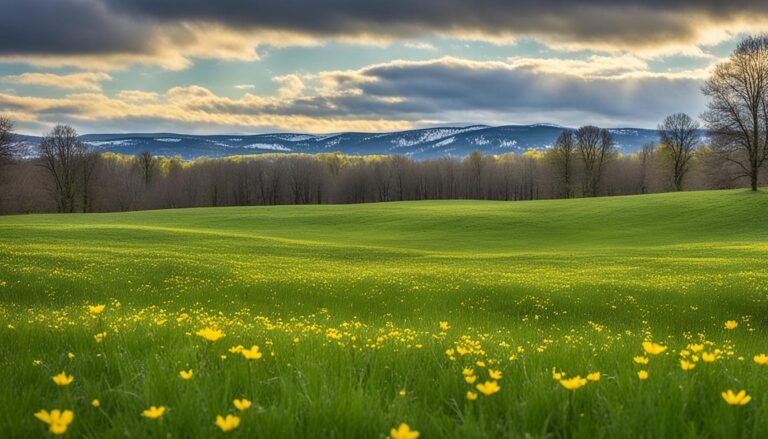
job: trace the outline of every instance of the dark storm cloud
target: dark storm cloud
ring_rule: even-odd
[[[701,84],[697,79],[642,78],[588,79],[566,74],[536,72],[526,68],[508,68],[500,64],[478,65],[436,61],[424,63],[394,63],[377,66],[363,71],[364,75],[377,80],[358,84],[362,91],[361,100],[351,95],[333,103],[336,108],[362,113],[379,114],[383,111],[391,111],[395,114],[412,113],[424,118],[443,112],[464,112],[479,111],[499,113],[564,111],[585,112],[616,120],[651,120],[661,114],[679,111],[689,111],[695,115],[704,105],[699,89]],[[403,102],[389,103],[382,99],[389,97],[407,97]]]
[[[424,27],[434,31],[460,29],[489,32],[556,33],[585,37],[607,37],[643,39],[654,33],[670,36],[687,32],[688,25],[677,14],[699,14],[720,20],[736,15],[768,14],[768,6],[765,2],[741,1],[653,0],[649,1],[595,0],[578,1],[570,0],[511,1],[507,0],[399,0],[377,1],[343,0],[317,1],[231,0],[106,0],[116,9],[141,16],[147,16],[171,21],[180,20],[211,20],[238,26],[270,27],[328,34],[372,32],[393,33],[403,29],[410,29],[415,32]]]
[[[654,124],[659,115],[683,111],[696,115],[705,106],[700,92],[701,80],[690,78],[637,77],[629,78],[599,78],[587,79],[563,73],[546,73],[498,62],[471,62],[455,59],[442,59],[424,62],[393,62],[369,67],[353,73],[339,72],[342,79],[333,93],[304,96],[289,100],[255,105],[247,100],[210,98],[191,102],[187,109],[209,113],[300,115],[314,117],[402,118],[414,121],[441,119],[450,114],[470,115],[476,111],[502,119],[507,115],[518,116],[525,113],[545,115],[552,112],[586,115],[601,120]],[[557,120],[564,124],[579,123],[575,120]]]
[[[531,35],[557,39],[559,43],[595,43],[622,46],[665,44],[687,41],[702,31],[702,26],[737,19],[760,20],[768,16],[768,2],[734,1],[725,2],[684,0],[670,1],[551,0],[547,1],[463,0],[399,0],[377,1],[345,0],[96,0],[0,0],[0,55],[54,54],[144,53],[154,51],[158,35],[163,34],[162,43],[182,45],[187,36],[176,26],[187,22],[210,23],[240,30],[280,30],[321,37],[376,35],[396,38],[445,33],[462,36]]]
[[[151,28],[139,21],[122,17],[112,11],[100,0],[0,0],[0,53],[10,55],[61,54],[104,54],[130,52],[134,53],[148,50],[148,38],[151,34]]]

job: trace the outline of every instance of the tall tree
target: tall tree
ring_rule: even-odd
[[[96,169],[97,162],[101,157],[99,153],[95,151],[87,144],[81,143],[82,148],[79,159],[78,167],[80,174],[80,192],[82,196],[82,212],[85,213],[91,211],[92,199],[91,194],[93,175]]]
[[[647,143],[643,144],[641,151],[639,153],[640,164],[639,181],[640,193],[644,194],[648,193],[648,185],[650,165],[656,150],[656,145],[652,142]]]
[[[700,143],[700,137],[699,132],[700,124],[685,113],[678,113],[666,117],[658,127],[660,138],[660,151],[666,156],[669,165],[672,169],[672,180],[675,191],[681,191],[683,188],[683,181],[689,170],[689,163],[696,149]]]
[[[82,181],[82,167],[84,163],[84,158],[88,153],[86,145],[80,141],[77,133],[72,127],[65,125],[58,125],[40,142],[40,149],[41,165],[48,171],[53,182],[55,196],[59,212],[68,213],[74,212],[76,195],[78,191],[78,186]]]
[[[709,98],[708,109],[702,117],[710,133],[713,149],[721,154],[723,158],[737,165],[740,171],[739,176],[748,177],[753,191],[757,191],[760,169],[768,158],[768,34],[748,37],[741,42],[727,60],[717,65],[701,90]]]
[[[15,152],[15,144],[13,130],[13,124],[11,120],[0,116],[0,165],[1,165],[12,159]]]
[[[562,182],[561,197],[570,199],[573,195],[572,183],[573,177],[573,164],[576,144],[574,132],[570,130],[565,130],[560,133],[553,146],[550,152],[551,157],[556,170]]]
[[[468,192],[469,190],[468,198],[473,199],[482,199],[482,182],[484,166],[482,154],[478,151],[472,151],[466,158],[464,162],[467,169],[467,177],[469,181]]]
[[[585,196],[597,196],[606,164],[612,159],[615,153],[612,136],[608,130],[602,129],[595,126],[582,126],[576,132],[576,150],[584,165],[585,179],[584,190]]]
[[[149,186],[151,182],[157,166],[157,161],[155,157],[148,151],[144,151],[137,155],[135,160],[144,183],[145,187]]]
[[[13,124],[10,119],[0,117],[0,184],[4,183],[4,178],[3,167],[12,160],[16,152],[16,145],[13,132]],[[0,202],[2,202],[2,197],[0,197]]]

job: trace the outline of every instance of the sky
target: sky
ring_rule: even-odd
[[[382,132],[434,126],[479,123],[491,125],[549,123],[573,127],[588,124],[606,127],[654,128],[668,113],[685,112],[697,118],[707,105],[699,89],[713,66],[725,59],[743,36],[768,30],[768,2],[692,0],[524,0],[19,0],[0,0],[0,114],[13,120],[19,133],[42,135],[58,123],[70,124],[82,133],[173,132],[203,134],[285,132],[329,133],[344,131]]]

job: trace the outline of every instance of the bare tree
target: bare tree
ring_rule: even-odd
[[[80,185],[80,189],[82,197],[82,212],[85,213],[91,211],[92,205],[92,197],[91,195],[93,175],[95,171],[97,163],[101,156],[88,145],[84,143],[81,143],[82,150],[80,152],[79,164],[78,165],[81,176]]]
[[[599,189],[605,165],[612,159],[615,152],[613,140],[609,131],[595,126],[583,126],[576,131],[576,149],[584,165],[585,179],[584,190],[585,196],[597,196]]]
[[[78,184],[82,173],[83,158],[87,152],[86,146],[80,141],[77,133],[72,127],[65,125],[57,125],[41,142],[40,147],[41,165],[47,170],[53,183],[58,212],[70,213],[75,211],[75,199],[78,189]]]
[[[738,176],[748,177],[753,191],[757,191],[759,171],[768,158],[768,34],[748,37],[741,42],[727,60],[717,65],[701,90],[709,98],[708,109],[702,116],[710,133],[713,148],[721,154],[723,158],[737,165],[740,170]]]
[[[700,124],[685,113],[678,113],[666,117],[658,127],[660,138],[660,151],[665,155],[672,170],[672,180],[675,191],[681,191],[683,188],[683,181],[690,168],[689,164],[694,152],[700,143],[699,128]]]
[[[639,181],[640,193],[644,194],[648,193],[649,168],[656,150],[656,145],[652,142],[648,142],[643,145],[641,151],[639,152],[640,164]]]
[[[382,158],[337,155],[332,161],[338,165],[338,173],[320,156],[273,154],[247,158],[199,159],[183,162],[180,157],[157,157],[157,170],[148,188],[134,158],[110,153],[103,154],[89,153],[87,147],[78,144],[76,133],[68,127],[58,127],[43,142],[42,157],[15,159],[15,166],[6,168],[6,178],[0,181],[0,213],[91,211],[113,211],[183,207],[265,204],[351,203],[396,200],[423,200],[477,198],[499,200],[523,200],[562,197],[562,178],[552,165],[550,154],[535,150],[497,155],[472,155],[473,162],[455,156],[416,161],[404,155]],[[586,127],[575,140],[572,196],[613,195],[648,193],[672,188],[659,182],[660,171],[667,172],[655,155],[653,143],[645,145],[640,153],[628,155],[613,153],[608,131]],[[703,146],[690,159],[690,171],[685,180],[686,189],[731,188],[746,184],[745,180],[731,180],[736,164],[721,161],[719,154]],[[583,179],[584,191],[577,189]]]
[[[4,165],[5,165],[11,161],[16,153],[16,148],[15,137],[13,133],[13,124],[10,119],[0,117],[0,183],[4,182],[5,174],[2,169]],[[0,211],[2,210],[2,206],[0,204]],[[0,197],[0,203],[3,201]]]
[[[13,124],[11,120],[0,116],[0,165],[4,164],[12,159],[15,153],[15,137],[13,133]]]
[[[143,180],[145,187],[149,186],[156,169],[157,165],[157,161],[155,157],[148,151],[144,151],[136,156],[136,162]]]
[[[467,169],[468,186],[470,199],[482,199],[482,187],[483,167],[484,163],[482,154],[478,151],[473,151],[465,158],[464,162]]]
[[[552,148],[550,153],[553,163],[562,182],[561,197],[567,198],[571,198],[573,194],[572,186],[573,174],[572,170],[574,158],[576,142],[574,133],[570,130],[564,130],[559,135]]]

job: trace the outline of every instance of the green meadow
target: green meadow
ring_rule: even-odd
[[[182,209],[128,213],[7,216],[0,223],[0,438],[32,438],[62,433],[64,437],[261,437],[384,438],[403,422],[421,438],[548,437],[554,438],[647,437],[767,437],[768,429],[768,361],[755,356],[768,352],[768,193],[737,190],[586,199],[519,202],[446,201],[343,205]],[[72,419],[61,433],[33,415],[54,409],[71,410]],[[745,390],[750,401],[730,405],[721,393]],[[229,414],[241,421],[226,433],[214,421]],[[212,342],[197,333],[207,327],[224,335]],[[62,372],[75,378],[67,385],[57,385],[51,378]],[[154,419],[141,415],[150,405],[166,408]],[[232,405],[235,398],[252,401],[250,408],[240,411]],[[260,358],[248,360],[242,351],[257,345]],[[643,342],[654,342],[662,353],[645,352]],[[191,379],[180,378],[180,371],[191,371]],[[105,305],[99,314],[88,307]]]

